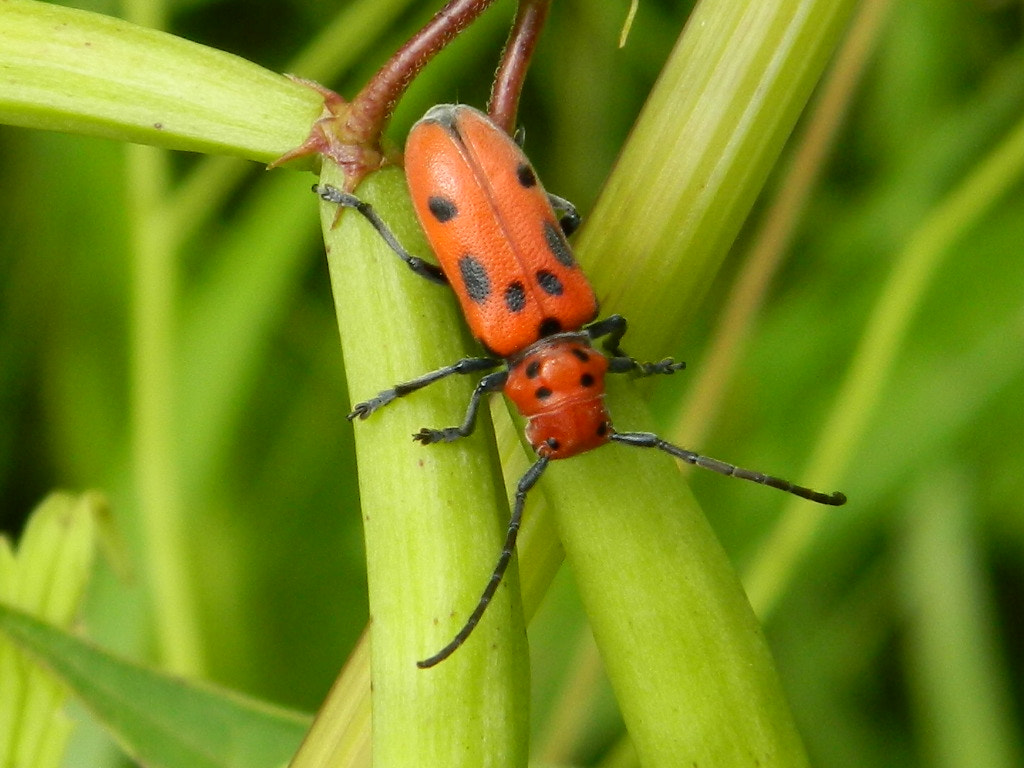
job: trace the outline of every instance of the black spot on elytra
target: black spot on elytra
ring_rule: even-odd
[[[535,392],[535,397],[540,400],[544,400],[551,396],[552,392],[551,388],[545,387],[539,387]]]
[[[590,358],[589,354],[584,350],[577,347],[571,348],[571,353],[578,359],[583,362],[588,362]]]
[[[602,422],[597,428],[596,433],[599,437],[603,437],[607,435],[608,431],[608,426],[607,422]]]
[[[562,328],[560,321],[555,318],[545,318],[540,324],[538,330],[538,338],[543,338],[560,332]]]
[[[580,382],[581,386],[585,388],[591,388],[594,384],[594,378],[590,373],[585,373],[581,375]]]
[[[452,219],[457,215],[458,211],[457,207],[451,199],[441,196],[430,196],[428,199],[428,207],[431,213],[438,222],[444,223]]]
[[[466,255],[459,259],[458,265],[465,289],[471,300],[477,303],[483,303],[491,293],[491,284],[485,268],[477,258],[471,255]]]
[[[518,281],[514,281],[506,287],[504,299],[506,306],[510,312],[517,313],[524,309],[526,302],[526,296],[524,287],[522,283]]]
[[[527,365],[525,369],[525,373],[528,378],[536,378],[540,371],[540,363],[536,360],[531,360]]]
[[[575,260],[567,242],[559,226],[551,221],[546,220],[543,222],[544,234],[547,245],[558,262],[565,266],[570,268],[575,266]]]
[[[563,292],[563,285],[556,275],[546,270],[540,270],[535,275],[537,282],[546,293],[552,296],[560,296]]]
[[[520,164],[516,171],[519,182],[524,188],[531,188],[537,185],[537,180],[534,172],[530,166],[526,164]]]

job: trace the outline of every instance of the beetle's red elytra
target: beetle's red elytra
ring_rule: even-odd
[[[492,354],[504,358],[518,353],[540,338],[565,330],[576,330],[595,319],[598,310],[597,301],[584,273],[577,265],[545,191],[521,149],[483,114],[471,108],[444,105],[432,108],[412,129],[406,145],[406,174],[414,208],[443,271],[448,275],[472,332]]]
[[[500,584],[514,550],[527,494],[540,478],[549,461],[573,456],[612,442],[661,450],[692,465],[769,486],[820,504],[839,506],[847,501],[842,492],[824,493],[701,455],[668,443],[652,433],[615,431],[604,402],[606,373],[629,373],[641,376],[673,373],[685,366],[670,359],[644,364],[624,354],[619,346],[628,326],[624,318],[615,314],[597,322],[598,304],[586,276],[578,266],[566,239],[580,222],[572,204],[546,192],[520,146],[484,114],[465,105],[437,105],[412,127],[406,146],[406,174],[414,209],[441,267],[409,254],[372,207],[350,194],[329,185],[313,187],[324,200],[356,210],[370,222],[400,258],[418,275],[453,287],[472,332],[491,356],[467,358],[386,390],[355,406],[349,418],[363,418],[395,400],[448,376],[487,371],[474,390],[462,424],[441,429],[424,428],[412,437],[425,444],[453,441],[471,434],[484,395],[503,390],[526,420],[526,436],[539,458],[519,481],[503,550],[480,600],[455,637],[436,654],[416,663],[424,669],[447,658],[468,639]],[[607,355],[592,346],[599,338]]]

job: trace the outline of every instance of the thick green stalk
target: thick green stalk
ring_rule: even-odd
[[[607,309],[630,312],[632,353],[653,356],[670,351],[680,329],[689,321],[737,235],[836,44],[855,3],[851,0],[707,0],[698,4],[650,96],[590,219],[596,225],[583,230],[577,248]]]
[[[0,4],[0,27],[3,31],[0,65],[6,76],[0,86],[0,123],[112,138],[174,149],[239,155],[268,162],[305,140],[311,122],[319,116],[323,100],[312,90],[239,57],[156,30],[111,17],[32,0],[6,0]]]
[[[807,762],[766,644],[737,577],[715,536],[668,458],[623,446],[608,446],[594,453],[551,467],[543,485],[546,496],[555,510],[558,529],[619,704],[642,766],[723,765],[800,766]],[[637,398],[616,397],[624,388],[616,387],[609,398],[622,429],[647,426]]]
[[[674,474],[669,459],[614,445],[551,468],[543,484],[615,692],[642,765],[802,765],[807,761],[765,642],[735,573],[694,501]],[[666,352],[719,267],[830,55],[853,5],[849,0],[779,0],[756,3],[724,0],[699,4],[650,98],[581,239],[578,249],[608,310],[625,312],[632,322],[626,348],[645,357]],[[637,397],[616,397],[628,388],[617,382],[610,387],[609,403],[619,430],[648,427]]]
[[[433,669],[419,670],[414,663],[436,652],[454,635],[476,603],[500,549],[508,508],[489,426],[482,423],[473,437],[456,443],[424,447],[409,439],[422,426],[445,426],[460,421],[474,383],[463,379],[440,382],[355,424],[362,509],[365,529],[372,624],[373,744],[374,766],[523,766],[526,762],[529,673],[517,576],[514,567],[473,636],[453,656]],[[382,389],[473,353],[451,292],[409,273],[364,219],[349,210],[334,229],[335,205],[322,205],[329,264],[352,400],[365,400]],[[360,195],[381,209],[403,243],[423,249],[399,170],[379,172],[360,187]],[[340,172],[325,167],[323,182],[341,185]]]

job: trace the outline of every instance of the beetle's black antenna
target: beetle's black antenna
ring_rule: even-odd
[[[765,485],[820,504],[835,506],[840,506],[846,503],[847,497],[842,492],[824,493],[794,484],[781,478],[746,469],[675,446],[650,433],[640,432],[615,432],[610,435],[611,440],[638,447],[657,448],[687,463],[725,475]]]

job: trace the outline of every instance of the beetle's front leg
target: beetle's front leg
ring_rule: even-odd
[[[370,204],[353,195],[330,185],[313,185],[312,190],[324,200],[338,205],[342,208],[350,208],[355,210],[365,218],[375,229],[386,243],[405,264],[416,274],[435,283],[449,285],[447,277],[439,267],[409,253],[400,242],[388,226]]]
[[[606,336],[603,346],[609,355],[609,373],[635,373],[642,377],[660,374],[670,374],[685,368],[685,363],[673,361],[670,357],[657,362],[639,362],[622,351],[620,347],[621,341],[627,330],[627,322],[623,316],[616,314],[591,324],[584,329],[592,342]]]
[[[592,323],[583,329],[593,343],[600,338],[606,337],[602,345],[609,354],[615,357],[625,357],[619,345],[627,330],[627,321],[623,316],[616,314]]]

